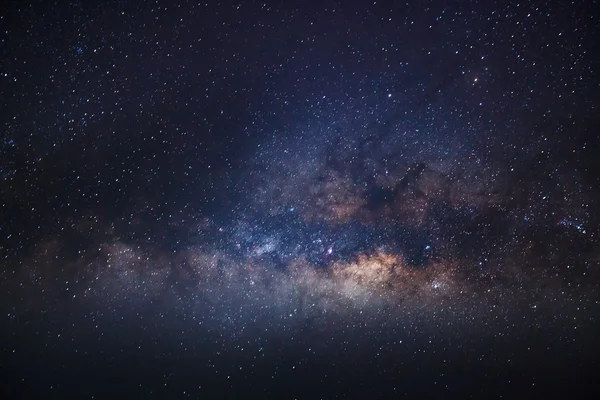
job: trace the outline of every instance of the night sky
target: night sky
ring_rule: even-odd
[[[314,399],[431,397],[442,398],[532,398],[600,393],[600,74],[600,8],[596,1],[337,1],[212,2],[110,0],[42,2],[14,1],[0,10],[0,381],[2,398],[251,398]]]

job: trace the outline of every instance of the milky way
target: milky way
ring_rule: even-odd
[[[0,185],[0,257],[3,386],[9,395],[101,398],[119,393],[146,397],[191,398],[256,395],[278,398],[360,398],[426,395],[488,397],[577,392],[596,388],[600,248],[598,136],[598,83],[593,45],[600,21],[590,5],[515,3],[449,5],[435,0],[427,4],[344,3],[336,4],[188,4],[119,2],[101,5],[17,5],[3,16],[1,86]]]

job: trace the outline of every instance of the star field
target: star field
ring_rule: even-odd
[[[13,3],[0,13],[0,309],[2,391],[10,398],[103,398],[123,396],[150,398],[397,398],[402,397],[535,398],[558,394],[575,398],[597,392],[600,236],[600,165],[595,151],[600,147],[598,58],[596,40],[600,22],[597,2],[284,2],[165,2],[159,1]]]

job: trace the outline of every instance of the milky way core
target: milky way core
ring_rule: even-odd
[[[409,397],[530,398],[559,394],[571,397],[598,390],[600,284],[600,186],[597,54],[594,48],[600,22],[594,4],[511,2],[451,4],[439,1],[400,4],[384,2],[171,3],[158,1],[13,5],[0,18],[0,126],[0,304],[2,389],[9,398],[153,398],[390,398]]]

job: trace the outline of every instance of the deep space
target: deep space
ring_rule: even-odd
[[[597,0],[579,1],[243,1],[9,1],[0,11],[0,396],[5,399],[225,398],[300,399],[451,398],[597,398],[600,394],[600,140],[600,8]]]

